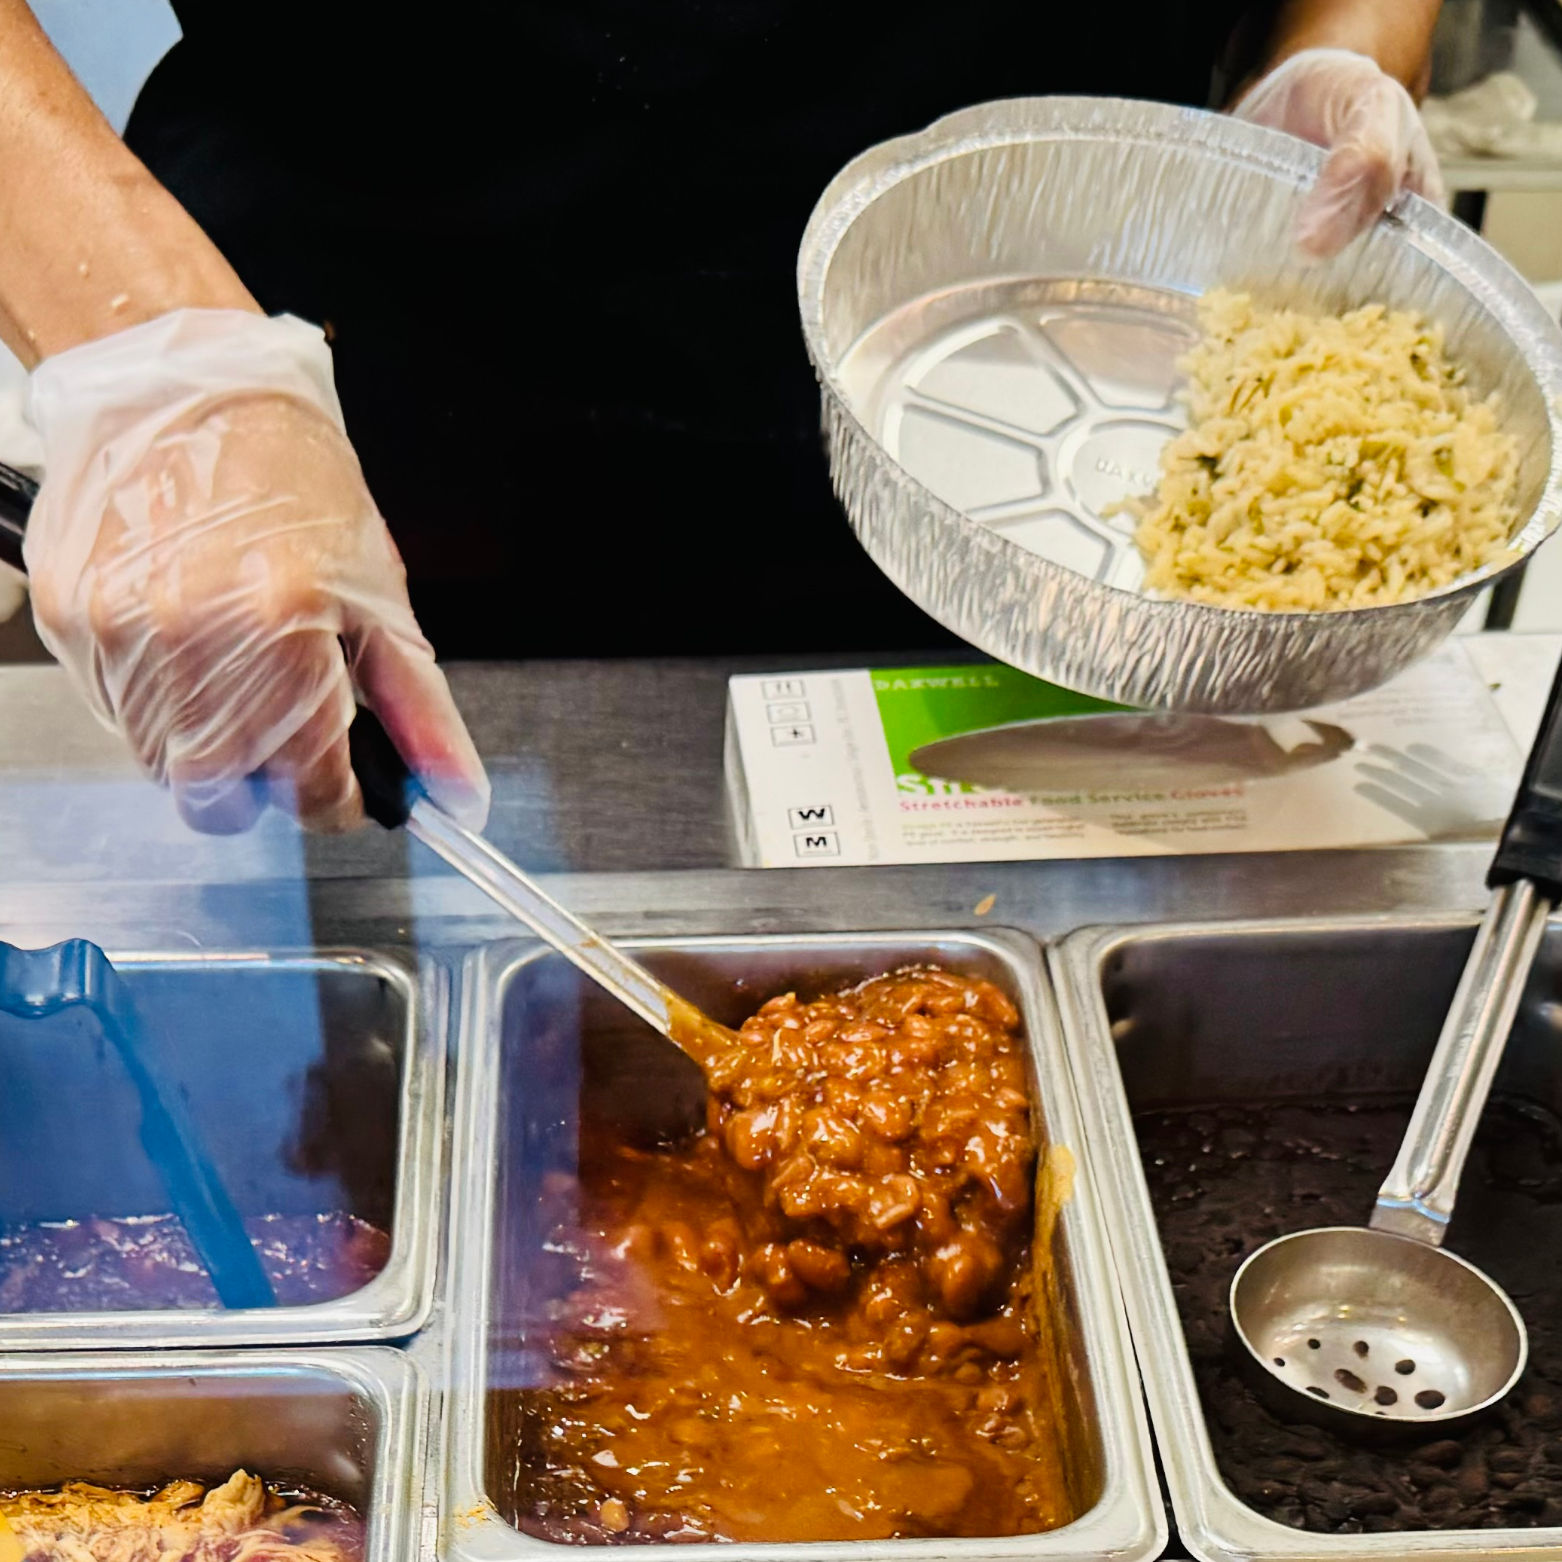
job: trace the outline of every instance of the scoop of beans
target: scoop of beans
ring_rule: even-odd
[[[791,994],[770,1000],[742,1026],[737,1046],[713,1062],[709,1126],[738,1165],[762,1175],[766,1198],[797,1232],[796,1239],[758,1249],[749,1262],[778,1303],[796,1306],[812,1292],[838,1291],[849,1275],[849,1261],[903,1256],[913,1262],[941,1311],[956,1320],[972,1317],[992,1302],[1030,1211],[1035,1146],[1030,1127],[1026,1069],[1014,1005],[990,982],[919,967],[877,978],[848,991],[804,1003]]]

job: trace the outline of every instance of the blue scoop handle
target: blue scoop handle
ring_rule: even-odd
[[[25,950],[0,942],[0,1013],[36,1019],[79,1007],[92,1015],[124,1064],[140,1099],[142,1147],[160,1176],[174,1213],[182,1222],[225,1309],[274,1307],[276,1297],[237,1211],[216,1172],[199,1133],[182,1100],[162,1083],[173,1076],[156,1031],[143,1025],[128,989],[101,949],[85,940],[75,938],[41,950]]]

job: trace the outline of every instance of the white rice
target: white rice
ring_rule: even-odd
[[[1444,355],[1441,329],[1411,313],[1370,305],[1336,317],[1262,307],[1247,295],[1214,290],[1198,306],[1205,337],[1182,361],[1191,426],[1164,449],[1156,494],[1125,506],[1141,520],[1135,538],[1147,564],[1146,588],[1154,593],[1235,608],[1330,610],[1394,603],[1425,594],[1506,556],[1516,521],[1517,441],[1501,431],[1497,399],[1475,400]]]

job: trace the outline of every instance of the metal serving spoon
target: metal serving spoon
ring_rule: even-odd
[[[430,798],[408,769],[375,715],[361,707],[348,734],[353,763],[369,816],[388,829],[404,827],[514,917],[523,922],[594,981],[674,1043],[707,1071],[713,1057],[736,1044],[735,1034],[702,1012],[617,946],[566,909],[481,836],[461,825]]]
[[[1468,1152],[1551,909],[1562,897],[1562,671],[1560,667],[1517,796],[1487,879],[1493,894],[1447,1016],[1399,1155],[1380,1191],[1367,1227],[1322,1228],[1284,1235],[1251,1253],[1231,1282],[1230,1307],[1234,1345],[1262,1388],[1279,1388],[1282,1408],[1343,1426],[1459,1424],[1498,1403],[1520,1378],[1527,1360],[1526,1326],[1509,1296],[1482,1271],[1441,1247]]]
[[[481,836],[465,828],[434,802],[413,777],[375,715],[361,707],[349,733],[353,765],[370,817],[387,828],[403,827],[640,1017],[706,1069],[714,1055],[734,1045],[735,1035],[674,991],[616,945],[572,914]],[[38,485],[25,475],[0,464],[0,561],[26,572],[22,543]]]

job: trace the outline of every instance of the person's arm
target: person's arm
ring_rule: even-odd
[[[185,306],[259,310],[224,257],[171,195],[161,187],[107,123],[51,45],[24,0],[0,0],[0,246],[0,337],[30,369],[42,358]]]
[[[1369,226],[1404,189],[1437,201],[1444,195],[1435,156],[1418,114],[1411,90],[1423,90],[1429,77],[1431,42],[1441,0],[1286,0],[1259,42],[1258,66],[1234,91],[1229,110],[1239,118],[1281,129],[1323,147],[1330,154],[1316,184],[1297,214],[1296,242],[1303,253],[1318,259],[1333,255]]]
[[[1281,8],[1269,34],[1261,68],[1265,73],[1303,50],[1319,48],[1345,49],[1368,57],[1416,96],[1423,96],[1429,84],[1432,36],[1441,7],[1441,0],[1289,0]]]
[[[103,720],[119,728],[144,770],[172,788],[185,818],[204,830],[242,829],[268,792],[313,825],[344,829],[363,817],[346,738],[359,697],[377,713],[408,764],[438,798],[476,824],[486,815],[489,787],[477,754],[408,602],[404,569],[345,434],[323,334],[293,318],[267,319],[217,248],[113,133],[42,33],[24,0],[0,0],[0,334],[33,372],[29,412],[42,440],[45,475],[24,542],[38,632]]]

